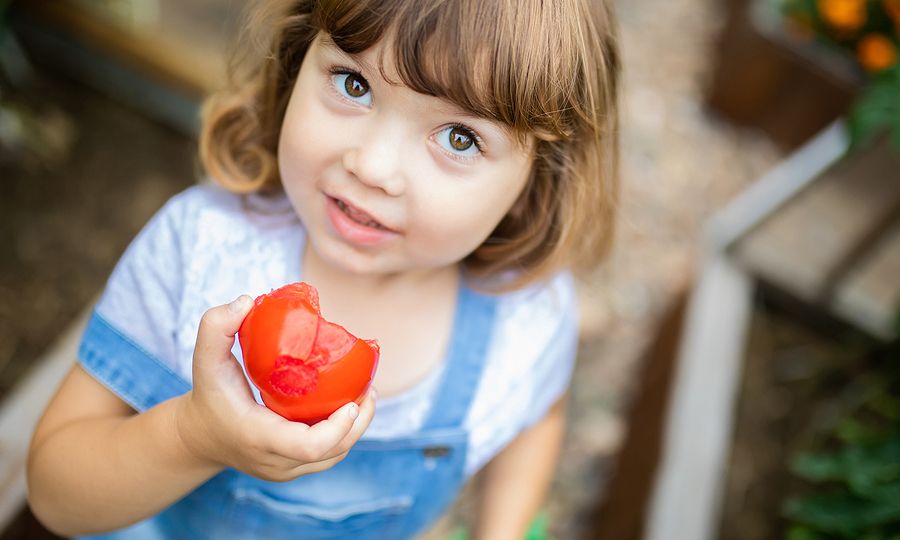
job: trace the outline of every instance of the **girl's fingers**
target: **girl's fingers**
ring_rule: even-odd
[[[360,412],[359,416],[351,429],[339,443],[326,454],[325,458],[330,458],[347,451],[355,444],[364,433],[370,424],[376,409],[374,396],[371,392],[360,406]]]
[[[361,407],[357,407],[356,418],[345,430],[343,425],[336,427],[332,421],[333,417],[340,423],[345,422],[340,409],[325,421],[310,427],[310,437],[322,437],[323,443],[328,445],[322,453],[319,459],[327,459],[346,452],[353,446],[366,430],[374,414],[374,403],[370,393],[363,402]],[[352,408],[356,403],[350,403],[343,408]]]
[[[300,460],[308,463],[324,459],[328,452],[338,445],[351,430],[358,419],[360,414],[360,407],[355,403],[351,402],[334,412],[329,418],[310,427],[298,455]]]
[[[267,427],[267,431],[276,437],[272,442],[272,451],[280,456],[303,463],[310,463],[330,459],[348,450],[362,434],[368,426],[374,413],[374,405],[368,397],[361,408],[351,402],[337,410],[327,419],[312,426],[285,420],[279,417],[278,426]]]
[[[301,465],[290,471],[289,477],[292,478],[303,475],[323,471],[329,469],[341,461],[347,456],[348,452],[343,453],[338,455],[321,461]]]

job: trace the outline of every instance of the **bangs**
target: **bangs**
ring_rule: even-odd
[[[591,18],[570,3],[535,0],[364,0],[353,2],[325,0],[317,3],[311,18],[312,24],[328,34],[338,47],[348,54],[359,54],[385,38],[393,45],[384,49],[395,54],[394,64],[401,83],[420,93],[446,99],[472,114],[507,125],[519,134],[534,133],[545,139],[566,139],[585,122],[594,129],[598,124],[595,111],[584,105],[593,101],[588,67],[575,59],[592,55],[564,54],[560,52],[591,47],[582,37],[587,33],[580,25]],[[385,76],[384,58],[379,58],[379,68]]]

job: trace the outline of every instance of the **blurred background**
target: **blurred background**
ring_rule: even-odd
[[[900,535],[900,178],[900,0],[618,0],[624,67],[622,101],[622,193],[616,251],[580,284],[582,339],[564,455],[549,500],[532,538],[638,539],[891,539]],[[235,0],[0,0],[0,243],[9,251],[0,261],[0,540],[50,538],[24,507],[23,463],[33,423],[73,358],[85,314],[129,241],[167,198],[197,181],[197,107],[204,96],[223,84],[227,46],[238,31],[243,2]],[[473,499],[471,489],[429,538],[463,538]]]

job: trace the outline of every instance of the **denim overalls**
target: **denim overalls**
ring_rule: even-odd
[[[411,436],[389,439],[360,439],[345,459],[333,468],[284,483],[268,482],[228,469],[213,478],[158,515],[126,529],[90,538],[155,540],[166,539],[305,539],[348,538],[355,540],[408,538],[423,531],[449,507],[464,483],[468,436],[463,424],[483,371],[496,309],[496,297],[482,295],[461,284],[445,368],[431,409],[423,428]],[[188,383],[148,356],[95,313],[86,331],[79,357],[90,373],[143,409],[188,390]],[[135,361],[113,363],[107,359],[126,356]]]

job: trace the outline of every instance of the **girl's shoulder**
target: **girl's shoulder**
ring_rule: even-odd
[[[486,368],[487,378],[513,383],[538,376],[547,371],[557,369],[573,361],[578,338],[579,314],[574,281],[570,273],[560,272],[547,280],[501,296],[498,301],[496,318]]]

